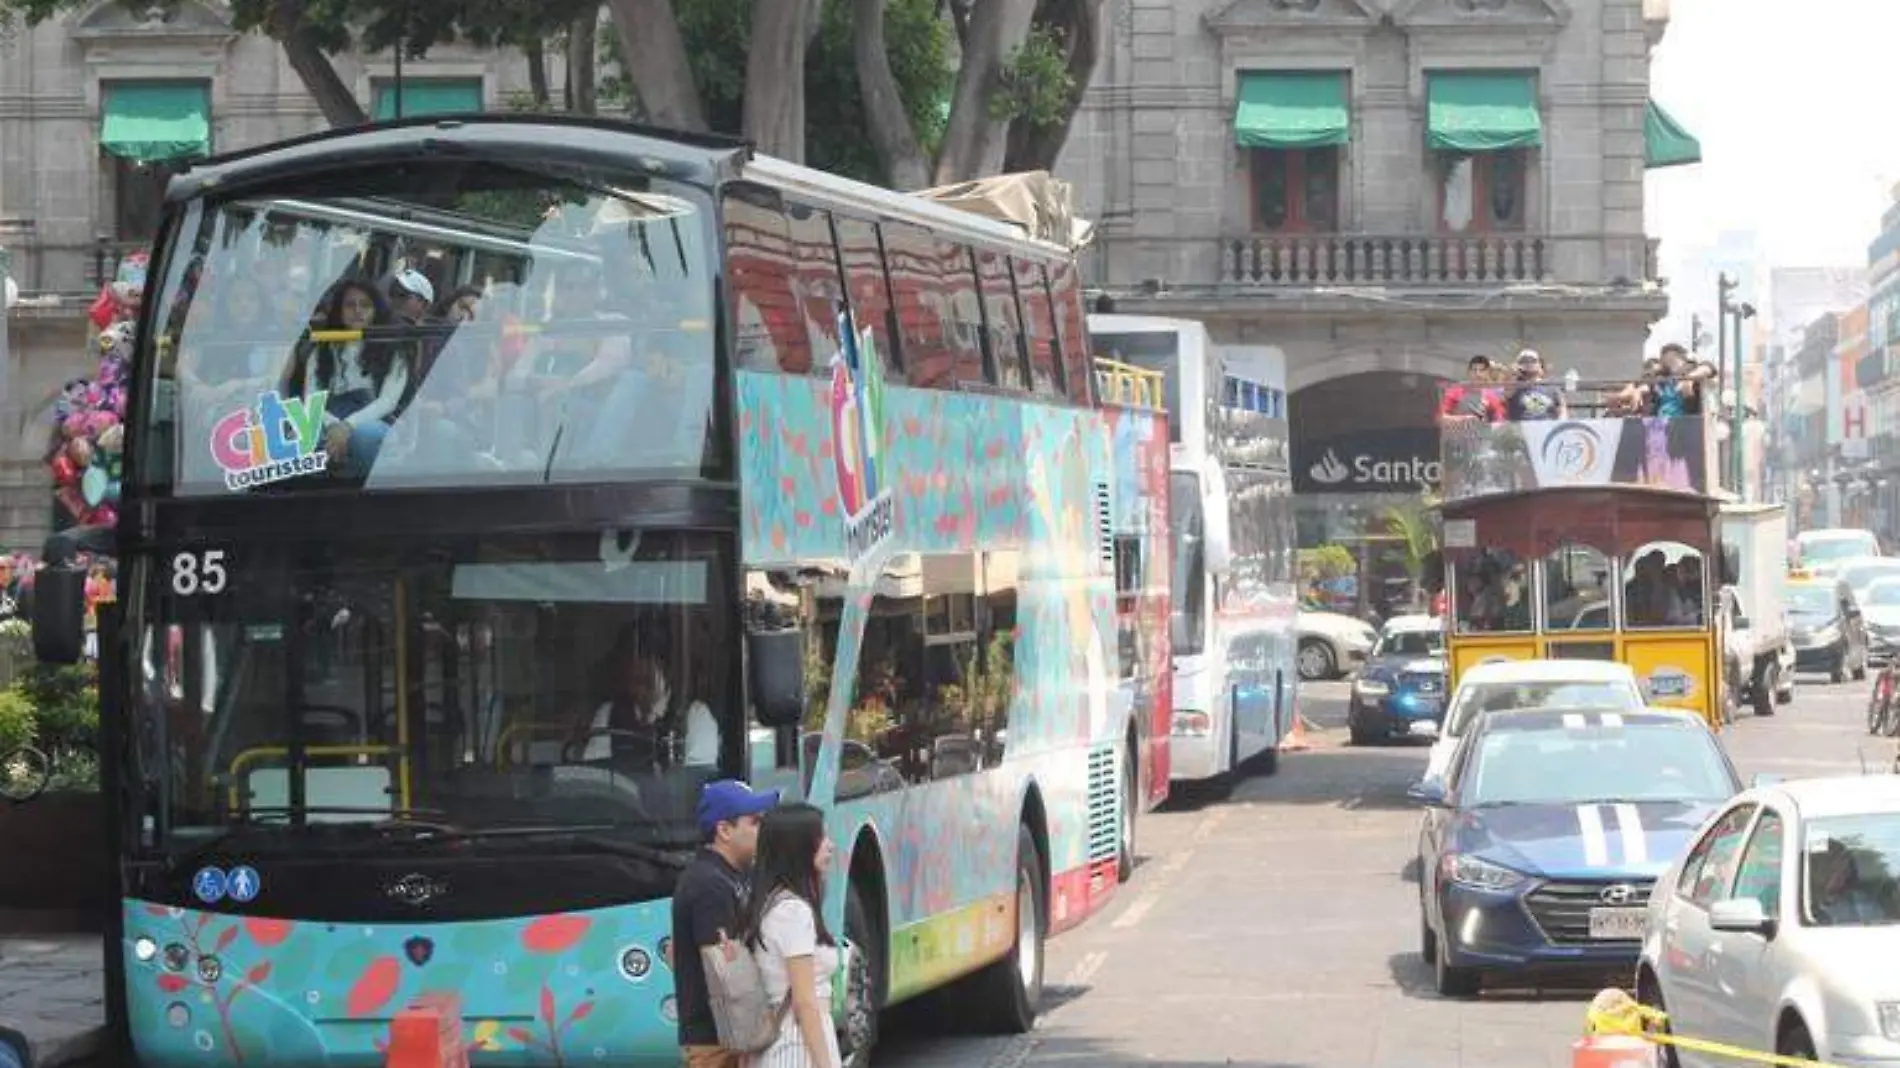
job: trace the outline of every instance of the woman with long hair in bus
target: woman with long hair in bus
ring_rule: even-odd
[[[766,812],[759,829],[749,893],[741,927],[743,944],[756,955],[770,1002],[781,1007],[778,1037],[769,1048],[746,1059],[749,1068],[840,1068],[842,1060],[829,1008],[840,968],[840,951],[822,916],[823,884],[835,851],[818,808],[804,804],[789,804]]]
[[[307,400],[320,391],[327,393],[322,442],[333,464],[345,465],[347,472],[359,478],[367,475],[407,392],[410,378],[409,360],[402,346],[359,336],[345,341],[313,341],[306,335],[295,348],[284,392]],[[367,280],[352,278],[335,284],[324,303],[319,330],[364,331],[392,324],[391,308],[381,291]]]

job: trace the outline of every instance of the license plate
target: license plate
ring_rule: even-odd
[[[1418,720],[1411,722],[1408,726],[1408,733],[1414,736],[1429,737],[1436,737],[1439,732],[1439,725],[1433,720]]]
[[[1588,935],[1591,939],[1604,940],[1641,940],[1645,933],[1646,908],[1591,908],[1588,917]]]

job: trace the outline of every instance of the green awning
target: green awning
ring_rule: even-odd
[[[1350,137],[1350,113],[1345,72],[1302,72],[1241,72],[1234,123],[1236,144],[1242,148],[1305,149],[1348,144]]]
[[[1653,169],[1699,163],[1703,159],[1699,140],[1692,135],[1672,116],[1653,100],[1646,107],[1645,133],[1646,167]]]
[[[483,112],[483,86],[481,79],[418,79],[404,78],[402,85],[402,118],[435,115]],[[373,119],[380,121],[395,118],[397,97],[394,82],[376,84],[374,95]]]
[[[100,142],[103,152],[140,163],[188,159],[208,155],[212,147],[209,86],[201,82],[109,82],[104,85]]]
[[[1427,136],[1429,149],[1467,154],[1541,146],[1542,128],[1534,74],[1515,72],[1444,72],[1428,74],[1427,97]]]

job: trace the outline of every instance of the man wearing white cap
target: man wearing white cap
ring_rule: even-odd
[[[433,314],[435,287],[426,275],[412,267],[406,267],[393,274],[388,287],[392,308],[404,325],[418,327],[437,325],[438,321]],[[416,372],[411,382],[418,386],[426,379],[445,340],[441,335],[416,338],[408,347],[414,353],[413,364]]]

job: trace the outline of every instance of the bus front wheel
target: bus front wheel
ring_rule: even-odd
[[[1024,1034],[1034,1026],[1042,994],[1045,940],[1046,891],[1043,880],[1043,862],[1035,840],[1027,825],[1019,828],[1016,892],[1016,939],[1010,952],[981,973],[986,1022],[994,1034]]]

